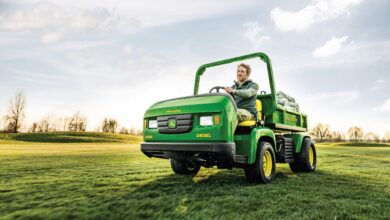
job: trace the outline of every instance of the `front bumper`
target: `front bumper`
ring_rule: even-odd
[[[211,142],[203,143],[189,143],[183,142],[179,143],[173,142],[175,143],[169,142],[145,142],[141,144],[141,151],[149,157],[158,157],[165,158],[167,154],[165,153],[204,153],[217,156],[219,157],[223,157],[230,161],[234,161],[236,149],[235,143],[218,143]]]

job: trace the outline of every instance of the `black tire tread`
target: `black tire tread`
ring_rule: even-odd
[[[267,142],[261,141],[258,146],[255,163],[251,165],[247,165],[244,169],[245,175],[248,181],[254,183],[260,183],[265,184],[270,183],[273,179],[275,175],[276,167],[276,159],[274,151],[271,144]],[[267,178],[263,173],[262,162],[263,155],[265,151],[265,150],[269,150],[271,153],[272,161],[273,165],[272,170],[270,177]]]
[[[182,175],[195,175],[199,172],[200,168],[200,166],[196,164],[193,164],[194,168],[195,169],[189,169],[188,166],[189,161],[184,160],[170,159],[171,167],[173,171],[177,174]]]
[[[291,170],[296,173],[303,172],[311,172],[315,171],[316,167],[317,157],[315,146],[311,139],[307,137],[303,139],[302,145],[301,152],[294,155],[294,162],[290,163],[289,164]],[[308,157],[308,151],[309,147],[313,147],[314,157],[314,168],[310,165]]]

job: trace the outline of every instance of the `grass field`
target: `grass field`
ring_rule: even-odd
[[[157,159],[150,159],[140,153],[139,148],[140,138],[122,135],[105,136],[97,133],[82,135],[75,133],[56,134],[29,136],[0,135],[0,219],[73,219],[77,218],[108,219],[137,219],[141,218],[190,219],[352,219],[390,219],[390,147],[365,145],[361,147],[345,146],[338,144],[317,144],[318,162],[317,172],[309,174],[293,174],[286,164],[278,164],[276,179],[271,185],[256,185],[247,183],[241,169],[226,170],[208,169],[203,168],[195,178],[174,175],[167,160]]]

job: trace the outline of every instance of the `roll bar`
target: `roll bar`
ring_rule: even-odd
[[[194,90],[194,95],[198,95],[199,86],[200,82],[200,77],[203,75],[207,68],[213,67],[240,61],[249,59],[258,58],[264,62],[266,63],[267,67],[269,82],[271,91],[272,103],[271,112],[275,111],[276,109],[276,91],[275,86],[271,61],[269,57],[264,53],[260,52],[256,52],[258,53],[254,53],[241,56],[232,58],[204,64],[199,67],[196,72]]]

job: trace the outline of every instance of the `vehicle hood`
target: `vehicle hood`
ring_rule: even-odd
[[[234,99],[229,95],[222,93],[213,93],[211,94],[204,94],[193,96],[189,96],[172,99],[158,102],[149,107],[144,116],[145,118],[152,117],[168,115],[173,115],[195,113],[206,113],[221,112],[229,108],[236,108],[234,103]]]

